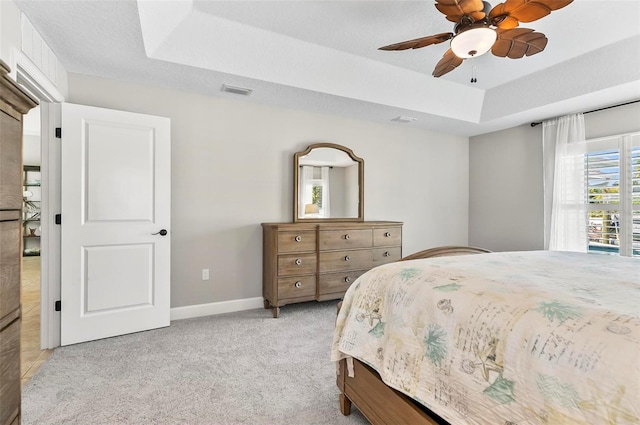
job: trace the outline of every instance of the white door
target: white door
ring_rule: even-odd
[[[61,303],[61,344],[66,345],[161,327],[169,325],[170,313],[170,120],[166,118],[71,104],[62,104],[62,168]]]

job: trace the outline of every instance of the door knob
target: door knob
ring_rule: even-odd
[[[161,229],[161,230],[155,233],[152,233],[152,235],[158,235],[158,234],[162,236],[166,236],[168,232],[167,231],[166,229]]]

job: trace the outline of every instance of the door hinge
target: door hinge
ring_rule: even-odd
[[[55,214],[55,224],[57,225],[61,225],[61,214]]]
[[[57,311],[61,311],[61,300],[57,300],[56,302],[55,300],[54,306],[54,310]]]
[[[55,130],[55,137],[57,138],[61,138],[61,134],[62,130],[61,127],[56,127]]]

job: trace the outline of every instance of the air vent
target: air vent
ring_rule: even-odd
[[[404,116],[399,116],[394,118],[390,121],[396,122],[405,123],[410,123],[416,121],[417,119],[412,117]]]
[[[223,84],[221,90],[221,91],[240,95],[247,96],[251,95],[251,94],[253,90],[251,89],[244,88],[235,86],[231,86],[226,84]]]

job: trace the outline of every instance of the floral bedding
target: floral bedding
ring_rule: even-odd
[[[452,424],[512,425],[539,424],[553,425],[640,424],[640,259],[613,256],[547,251],[494,253],[407,261],[387,264],[373,269],[360,277],[347,291],[337,321],[332,350],[332,360],[356,358],[375,369],[386,384],[408,395]]]

